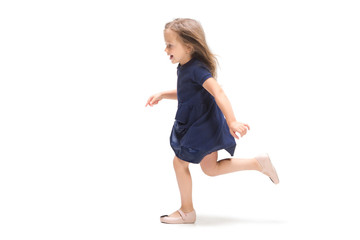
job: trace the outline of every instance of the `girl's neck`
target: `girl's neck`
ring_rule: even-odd
[[[188,56],[186,57],[179,62],[181,66],[185,65],[187,63],[192,59],[191,56]]]

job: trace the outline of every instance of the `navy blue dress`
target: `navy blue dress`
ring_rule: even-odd
[[[195,58],[183,65],[178,64],[177,72],[178,76],[177,87],[178,107],[173,127],[170,138],[170,144],[176,156],[182,160],[193,163],[200,163],[205,156],[213,152],[224,149],[233,156],[236,147],[236,143],[230,132],[223,114],[217,105],[213,96],[202,86],[204,82],[212,76],[209,70],[202,62]]]

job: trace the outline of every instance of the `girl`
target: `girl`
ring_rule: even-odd
[[[268,176],[276,184],[280,183],[277,174],[267,154],[261,155],[251,159],[230,158],[217,161],[218,151],[224,149],[233,156],[236,145],[234,138],[239,139],[238,132],[242,138],[250,128],[248,124],[238,122],[235,117],[230,103],[224,92],[215,79],[216,75],[216,58],[209,49],[205,39],[205,35],[201,25],[193,19],[184,19],[178,18],[165,25],[164,35],[166,46],[165,51],[173,64],[178,63],[177,72],[178,76],[177,89],[158,93],[151,96],[145,105],[153,106],[163,99],[178,99],[178,107],[170,139],[170,144],[175,153],[173,163],[180,192],[181,200],[181,208],[170,215],[160,216],[161,223],[195,223],[196,215],[192,200],[192,182],[189,170],[189,163],[199,163],[204,173],[210,176],[214,176],[244,170],[257,170]]]

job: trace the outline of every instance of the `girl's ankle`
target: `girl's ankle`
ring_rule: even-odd
[[[188,207],[184,208],[186,207],[182,207],[179,209],[185,213],[188,213],[194,211],[194,208],[192,207]]]

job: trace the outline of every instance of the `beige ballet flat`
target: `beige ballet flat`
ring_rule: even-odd
[[[259,163],[262,167],[262,173],[268,176],[270,179],[274,184],[278,184],[279,183],[279,179],[276,171],[269,158],[268,154],[263,154],[256,157],[255,158]]]
[[[191,211],[193,212],[185,213],[180,209],[176,211],[178,211],[180,215],[180,217],[169,217],[168,215],[164,215],[160,217],[160,221],[163,223],[172,224],[191,224],[195,223],[196,219],[196,214],[195,210]]]

